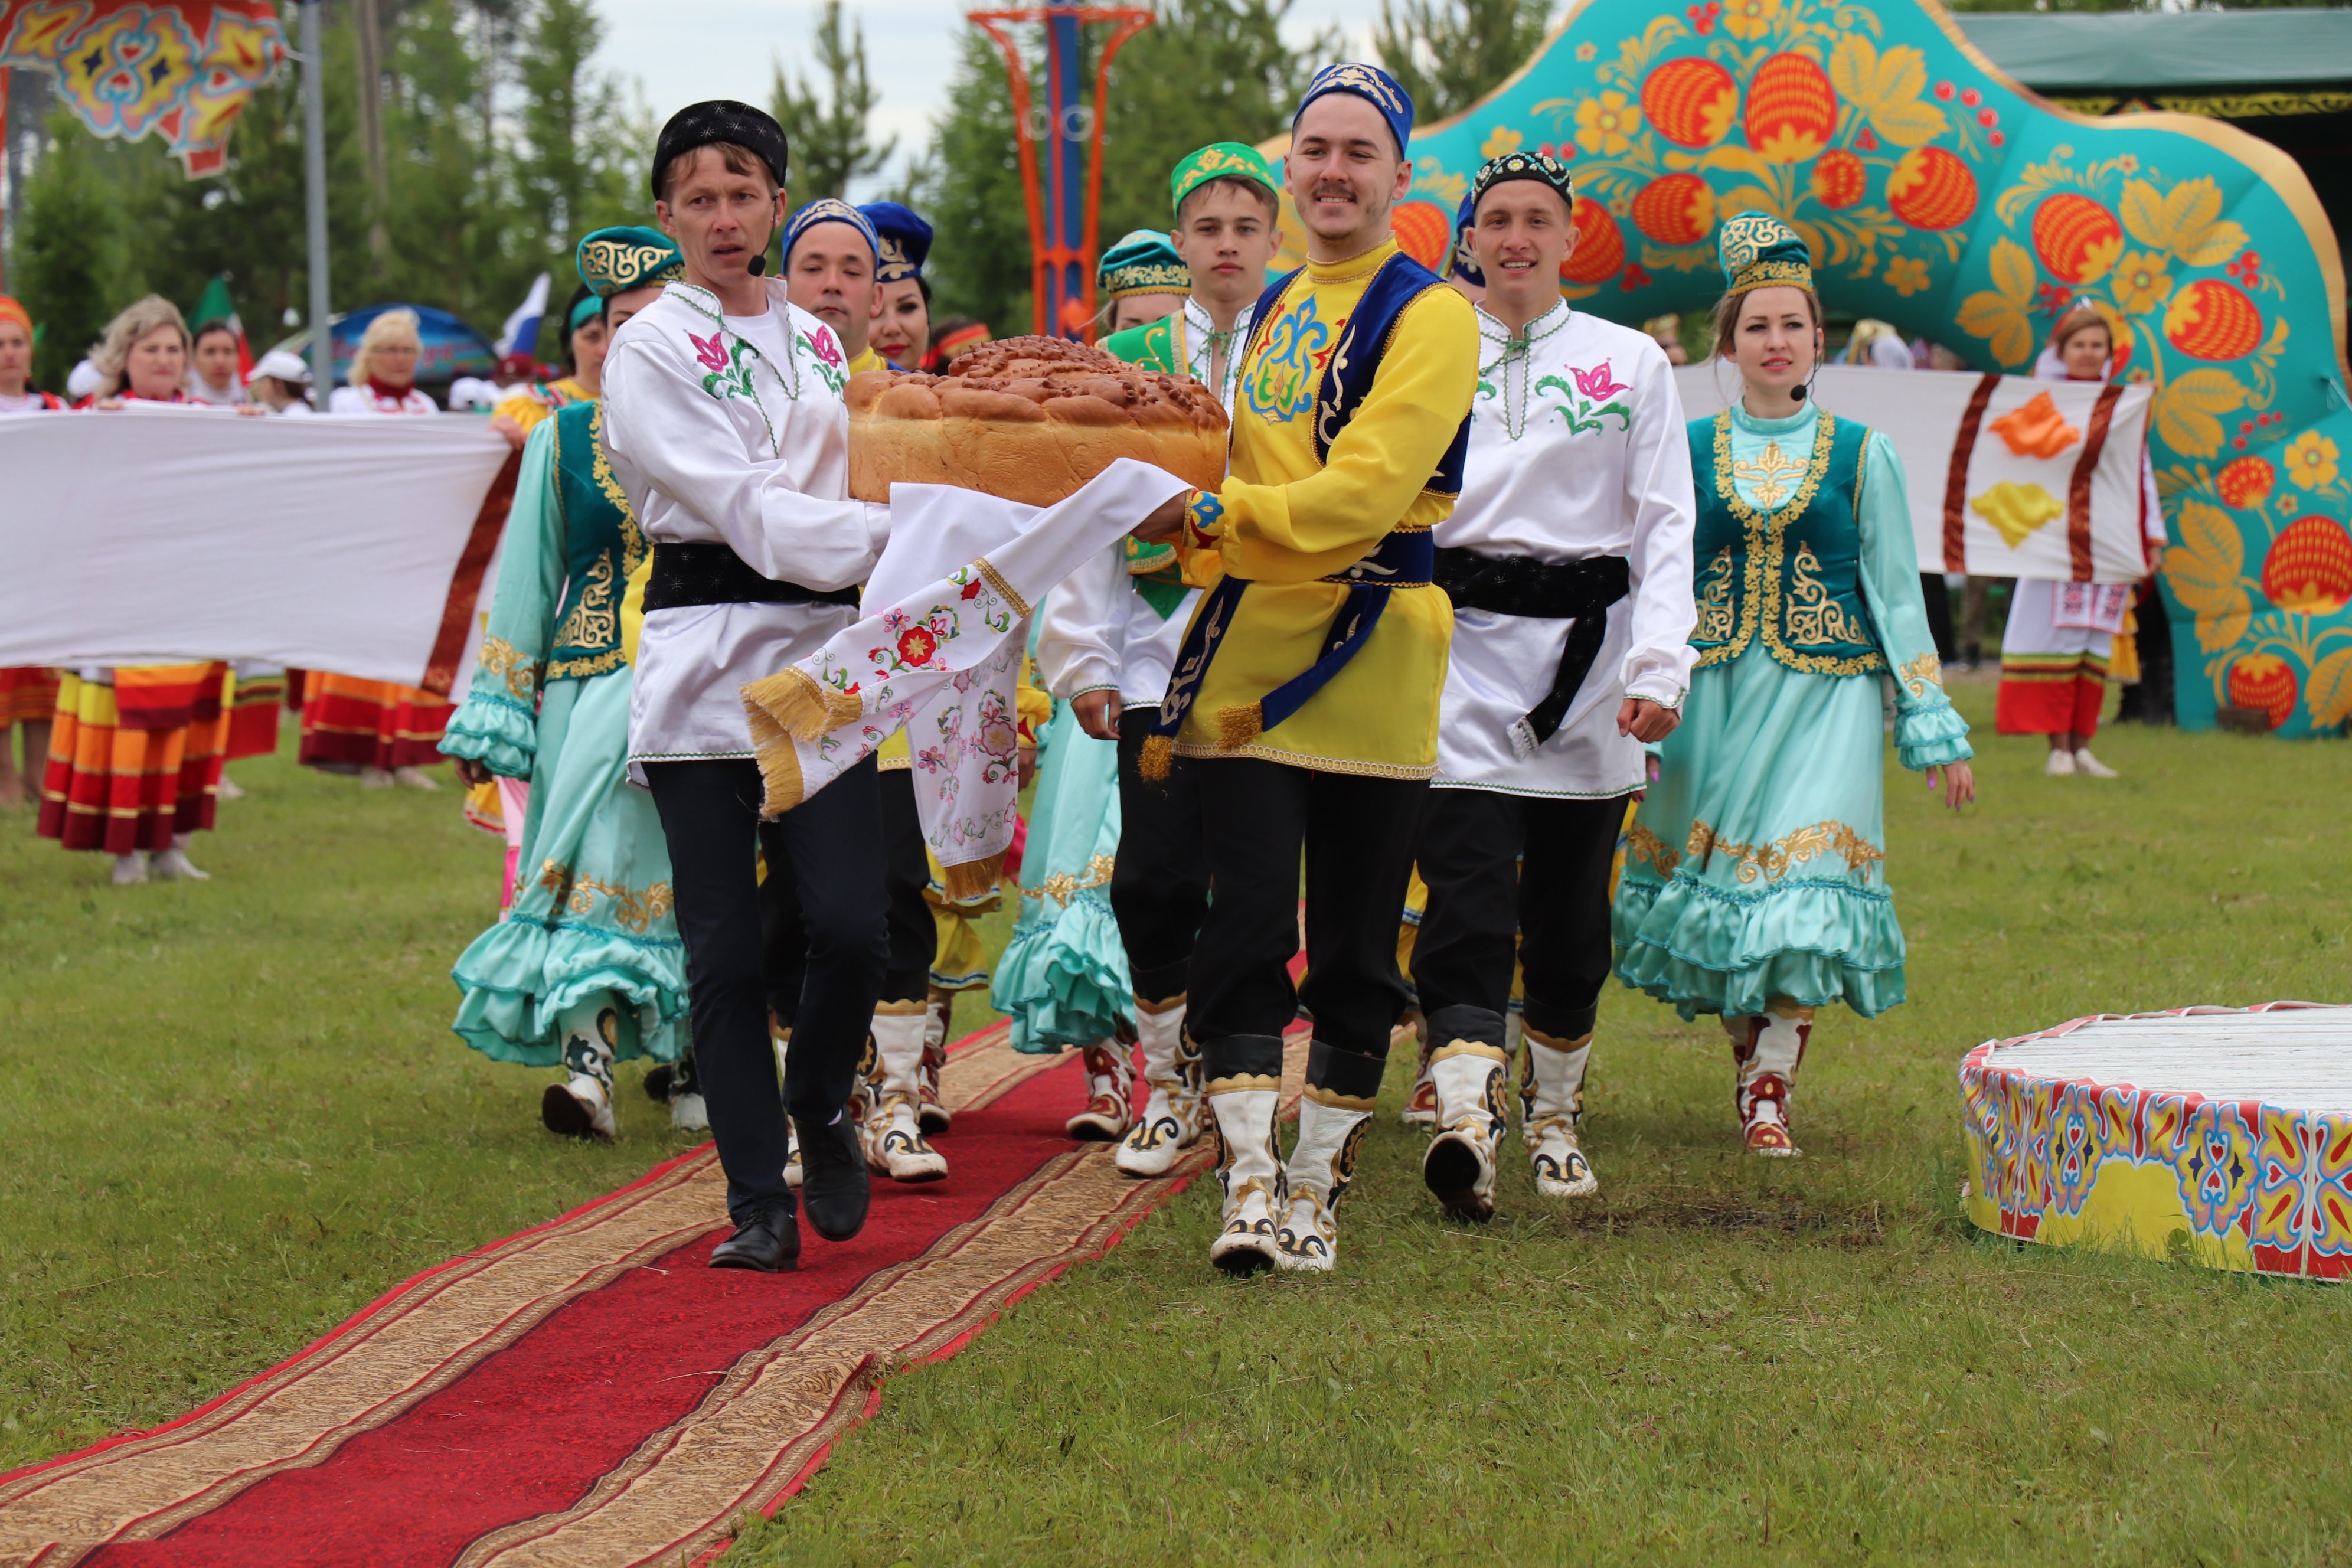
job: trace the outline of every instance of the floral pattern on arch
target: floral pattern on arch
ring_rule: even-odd
[[[1398,215],[1400,243],[1426,228],[1443,247],[1468,177],[1487,155],[1528,147],[1565,162],[1576,179],[1575,247],[1562,270],[1561,293],[1579,308],[1625,324],[1709,306],[1722,290],[1714,242],[1722,219],[1752,209],[1779,216],[1807,239],[1819,288],[1838,314],[1877,317],[1950,348],[1980,370],[2026,371],[2061,310],[2084,297],[2107,315],[2121,353],[2118,374],[2153,387],[2149,447],[2172,540],[2160,581],[2170,598],[2181,722],[2204,728],[2223,706],[2254,712],[2286,735],[2332,731],[2352,721],[2352,500],[2342,456],[2352,453],[2352,380],[2336,346],[2346,285],[2333,237],[2308,182],[2284,155],[2226,124],[2176,115],[2094,118],[2055,107],[1991,69],[1935,0],[1713,0],[1662,7],[1637,0],[1585,0],[1528,64],[1483,101],[1411,139],[1412,185]],[[1290,240],[1276,269],[1303,261]]]

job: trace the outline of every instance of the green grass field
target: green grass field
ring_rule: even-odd
[[[1912,946],[1911,1002],[1874,1023],[1825,1014],[1795,1100],[1804,1161],[1759,1163],[1735,1154],[1722,1034],[1618,990],[1604,1004],[1587,1131],[1605,1196],[1581,1207],[1537,1201],[1511,1142],[1499,1219],[1482,1231],[1439,1223],[1417,1180],[1418,1137],[1396,1126],[1402,1061],[1345,1211],[1338,1275],[1233,1284],[1208,1269],[1214,1184],[1202,1182],[1107,1258],[1029,1297],[959,1358],[902,1374],[808,1489],[729,1558],[756,1563],[1428,1561],[2352,1563],[2352,1464],[2341,1438],[2352,1379],[2352,1294],[2129,1259],[2011,1247],[1965,1225],[1956,1061],[1978,1042],[2092,1011],[2352,995],[2352,910],[2341,892],[2347,749],[2119,728],[2097,743],[2121,781],[2042,779],[2040,742],[1990,739],[1989,682],[1958,693],[1979,729],[1982,805],[1953,820],[1907,775],[1890,773],[1890,870]],[[27,813],[0,817],[0,1128],[9,1147],[0,1219],[0,1468],[168,1418],[291,1352],[407,1274],[613,1188],[688,1142],[631,1090],[615,1149],[558,1142],[536,1125],[541,1073],[483,1063],[448,1034],[448,962],[489,913],[499,849],[458,820],[454,793],[369,795],[278,760],[236,768],[250,793],[196,848],[213,883],[110,889],[103,861],[33,839]]]

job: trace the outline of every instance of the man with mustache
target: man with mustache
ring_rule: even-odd
[[[1514,153],[1486,162],[1473,179],[1467,239],[1485,285],[1477,317],[1480,361],[1462,499],[1437,528],[1436,578],[1456,610],[1438,739],[1438,766],[1416,853],[1429,897],[1410,961],[1423,1017],[1436,1115],[1423,1179],[1449,1215],[1479,1222],[1491,1216],[1508,1052],[1505,1026],[1516,952],[1524,973],[1523,1136],[1540,1194],[1573,1198],[1597,1190],[1578,1131],[1599,994],[1611,968],[1609,872],[1629,800],[1644,782],[1643,747],[1673,731],[1692,669],[1694,489],[1681,406],[1666,356],[1647,334],[1568,308],[1557,282],[1575,243],[1569,170],[1540,153]]]
[[[1138,771],[1164,777],[1171,763],[1195,771],[1213,894],[1192,963],[1189,1024],[1200,1048],[1225,1204],[1211,1261],[1230,1273],[1333,1267],[1338,1205],[1381,1083],[1390,1035],[1406,1000],[1394,957],[1394,923],[1410,876],[1412,835],[1437,760],[1437,720],[1453,615],[1432,578],[1432,533],[1458,496],[1477,358],[1472,306],[1395,246],[1391,211],[1412,186],[1411,100],[1384,71],[1350,62],[1318,72],[1296,115],[1285,177],[1306,231],[1307,264],[1265,291],[1240,358],[1229,479],[1186,507],[1172,529],[1192,580],[1211,584],[1194,613]],[[1297,1144],[1286,1164],[1275,1145],[1284,1034],[1303,1002],[1315,1019]],[[1308,967],[1303,994],[1291,984],[1303,848]]]
[[[887,951],[880,795],[871,758],[774,822],[759,818],[764,791],[740,692],[744,684],[784,668],[856,621],[858,592],[888,535],[888,509],[847,499],[846,353],[831,326],[790,300],[782,281],[763,277],[766,251],[785,210],[786,138],[771,116],[740,102],[715,100],[681,110],[660,132],[651,178],[659,225],[678,245],[686,275],[615,333],[605,367],[604,448],[652,551],[630,710],[629,770],[650,786],[672,863],[676,915],[686,950],[695,1055],[737,1230],[711,1254],[713,1267],[793,1268],[800,1248],[793,1193],[785,1181],[788,1110],[806,1166],[801,1198],[819,1236],[845,1241],[863,1227],[868,1195],[866,1164],[845,1111],[879,993]],[[782,1097],[765,1016],[757,851],[772,877],[792,878],[806,923],[805,973]],[[866,249],[866,289],[840,289],[858,329],[871,314],[870,229],[856,220],[803,225]]]

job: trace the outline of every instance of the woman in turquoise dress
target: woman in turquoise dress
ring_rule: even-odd
[[[1089,1103],[1067,1124],[1071,1136],[1090,1141],[1116,1140],[1129,1130],[1131,1076],[1127,1058],[1137,1034],[1129,963],[1110,901],[1110,881],[1122,826],[1117,775],[1117,742],[1087,736],[1068,702],[1060,702],[1040,737],[1040,757],[1021,870],[1021,905],[1013,933],[997,966],[991,1005],[1011,1016],[1010,1043],[1015,1050],[1044,1055],[1080,1047],[1088,1079]]]
[[[667,844],[650,795],[627,782],[626,757],[632,678],[621,628],[624,585],[649,550],[600,445],[602,404],[582,401],[539,423],[525,443],[488,627],[468,694],[440,742],[470,784],[492,774],[530,782],[511,910],[465,950],[452,972],[463,996],[453,1028],[471,1046],[494,1059],[567,1069],[542,1095],[542,1121],[554,1132],[609,1142],[614,1138],[613,1064],[640,1055],[676,1064],[668,1098],[677,1125],[706,1125],[690,1078],[685,954],[675,920]],[[597,231],[581,243],[577,265],[615,328],[682,271],[677,251],[658,231],[634,227]]]
[[[1948,700],[1925,616],[1903,468],[1889,439],[1856,421],[1821,410],[1806,395],[1823,342],[1805,244],[1778,219],[1750,212],[1727,221],[1718,242],[1728,289],[1717,312],[1717,353],[1738,364],[1743,395],[1727,412],[1689,426],[1698,505],[1696,539],[1698,663],[1677,729],[1660,745],[1659,772],[1633,823],[1612,922],[1620,979],[1694,1016],[1719,1013],[1734,1047],[1737,1103],[1746,1148],[1762,1155],[1795,1155],[1788,1105],[1815,1009],[1839,1001],[1867,1017],[1905,1000],[1905,944],[1885,874],[1883,771],[1885,691],[1893,691],[1897,756],[1957,808],[1974,798],[1968,726]]]

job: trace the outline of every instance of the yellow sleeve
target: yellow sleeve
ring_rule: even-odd
[[[644,602],[650,577],[652,552],[648,550],[645,558],[627,578],[620,614],[622,646],[625,661],[634,667],[645,618]]]
[[[1016,689],[1016,713],[1018,727],[1024,739],[1033,743],[1053,715],[1053,697],[1034,683],[1034,659],[1024,655]]]
[[[1220,539],[1225,570],[1255,582],[1300,583],[1326,576],[1360,560],[1413,506],[1469,411],[1476,384],[1478,336],[1473,307],[1458,291],[1443,287],[1429,290],[1406,309],[1364,404],[1332,445],[1321,469],[1290,484],[1260,484],[1230,478],[1214,498],[1222,511],[1209,529]]]
[[[532,392],[526,390],[508,397],[495,406],[494,415],[510,418],[527,433],[551,416],[555,410],[550,403]]]

